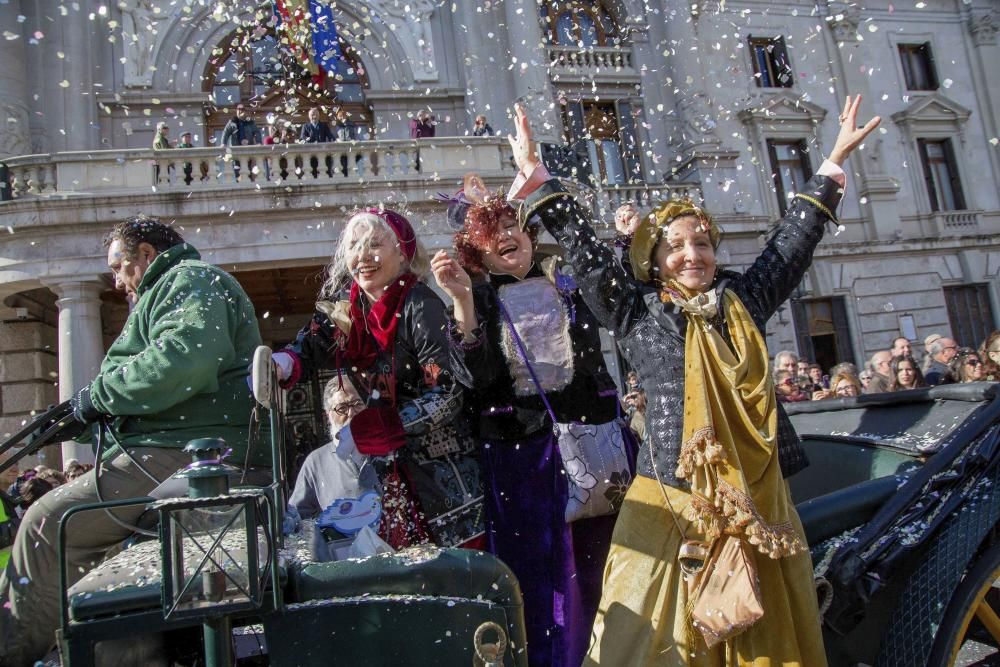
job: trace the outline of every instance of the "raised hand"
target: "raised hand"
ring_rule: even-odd
[[[863,96],[859,95],[854,98],[847,96],[844,108],[839,117],[840,129],[835,145],[829,156],[830,161],[841,167],[852,151],[858,147],[864,140],[881,123],[881,118],[876,116],[870,120],[862,127],[858,127],[857,120],[858,110]]]
[[[471,280],[468,274],[455,259],[449,256],[445,250],[439,250],[431,260],[431,269],[440,288],[455,302],[462,301],[471,297]]]
[[[633,203],[626,203],[619,207],[615,212],[614,219],[616,229],[620,234],[627,235],[632,235],[635,231],[640,221],[639,213]]]
[[[515,129],[517,133],[513,136],[508,133],[507,138],[513,152],[513,158],[521,173],[529,176],[539,163],[536,146],[532,136],[532,133],[525,109],[521,104],[515,104],[514,110],[515,114]]]

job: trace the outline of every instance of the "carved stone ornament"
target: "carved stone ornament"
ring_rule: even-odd
[[[969,18],[969,30],[974,42],[975,47],[995,45],[997,32],[1000,28],[996,11],[989,11],[976,14]]]
[[[122,34],[124,65],[124,84],[128,87],[152,87],[156,54],[162,41],[167,11],[156,4],[155,0],[123,0],[119,5],[122,12]]]
[[[861,21],[860,12],[852,6],[847,6],[835,12],[831,12],[827,23],[836,41],[840,43],[844,43],[857,41],[858,37],[858,28]]]
[[[436,65],[432,29],[430,21],[435,8],[433,0],[368,0],[369,6],[395,36],[402,48],[412,70],[415,81],[436,81],[439,77]]]

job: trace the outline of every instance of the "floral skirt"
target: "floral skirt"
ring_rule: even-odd
[[[759,667],[826,667],[826,661],[811,561],[808,552],[777,560],[755,553],[765,615],[754,626],[726,643],[709,650],[699,635],[689,629],[686,618],[687,592],[676,560],[682,539],[675,526],[656,480],[638,475],[631,487],[617,521],[604,573],[603,590],[585,667],[655,667],[673,666],[718,667],[733,665]],[[680,514],[692,498],[688,492],[664,486],[674,510]],[[805,542],[799,517],[792,511],[792,521]],[[686,531],[688,522],[681,516],[677,517]]]

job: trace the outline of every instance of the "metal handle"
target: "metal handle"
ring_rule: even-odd
[[[505,630],[495,622],[488,621],[481,624],[477,629],[474,635],[474,644],[475,654],[474,667],[502,667],[507,645],[507,636]],[[484,633],[491,630],[497,634],[499,640],[494,644],[483,644]]]

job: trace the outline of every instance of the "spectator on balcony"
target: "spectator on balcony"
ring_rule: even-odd
[[[309,121],[301,126],[299,141],[308,144],[333,142],[335,138],[329,124],[321,119],[319,107],[312,107],[308,113]],[[317,157],[310,157],[311,170],[314,178],[318,178],[318,161]],[[332,176],[332,157],[327,155],[325,159],[327,176]]]
[[[893,357],[890,364],[891,374],[892,380],[888,391],[896,391],[919,388],[927,386],[922,373],[915,359],[910,355],[899,355]]]
[[[248,113],[243,104],[238,104],[235,111],[235,115],[228,121],[223,131],[222,142],[224,146],[261,145],[261,134],[254,120]],[[239,180],[241,172],[241,162],[233,159],[233,169],[235,178]],[[252,172],[254,162],[248,161]]]
[[[336,123],[334,128],[335,140],[344,143],[352,143],[359,140],[359,131],[357,125],[350,119],[346,109],[340,108],[336,114]],[[340,160],[342,173],[346,177],[348,173],[347,167],[348,163],[348,159],[346,155],[341,155]],[[356,166],[362,159],[362,155],[358,154],[353,158]]]
[[[334,136],[329,124],[325,121],[321,120],[321,115],[319,107],[314,107],[309,110],[308,115],[309,121],[301,126],[299,139],[301,143],[325,143],[334,141]]]
[[[925,368],[924,376],[927,383],[930,387],[956,382],[950,363],[955,357],[958,351],[958,347],[956,341],[950,338],[932,336],[927,337],[931,341],[927,347],[928,356],[929,360]]]
[[[263,145],[274,145],[280,142],[280,138],[281,128],[276,124],[269,124],[263,140]]]
[[[187,149],[194,148],[193,141],[193,136],[190,131],[186,131],[181,134],[178,142],[175,148],[182,149]],[[185,183],[191,184],[193,168],[191,162],[185,162],[183,168],[185,176]],[[200,163],[202,180],[206,180],[208,169],[207,163]]]
[[[234,146],[257,145],[261,144],[261,134],[254,119],[248,114],[244,104],[238,104],[235,111],[235,115],[229,120],[224,128],[222,142],[226,146]]]
[[[414,139],[427,138],[431,138],[435,136],[436,128],[436,121],[433,115],[427,110],[421,110],[417,112],[416,117],[410,120],[410,137]]]
[[[495,135],[493,128],[488,123],[485,115],[480,114],[476,116],[472,132],[473,136],[479,137],[486,136],[491,137]]]
[[[172,148],[168,137],[169,131],[169,127],[167,123],[162,121],[157,124],[154,139],[152,146],[153,150],[164,150]]]
[[[286,123],[281,130],[279,144],[288,145],[296,143],[294,128],[291,123]]]

